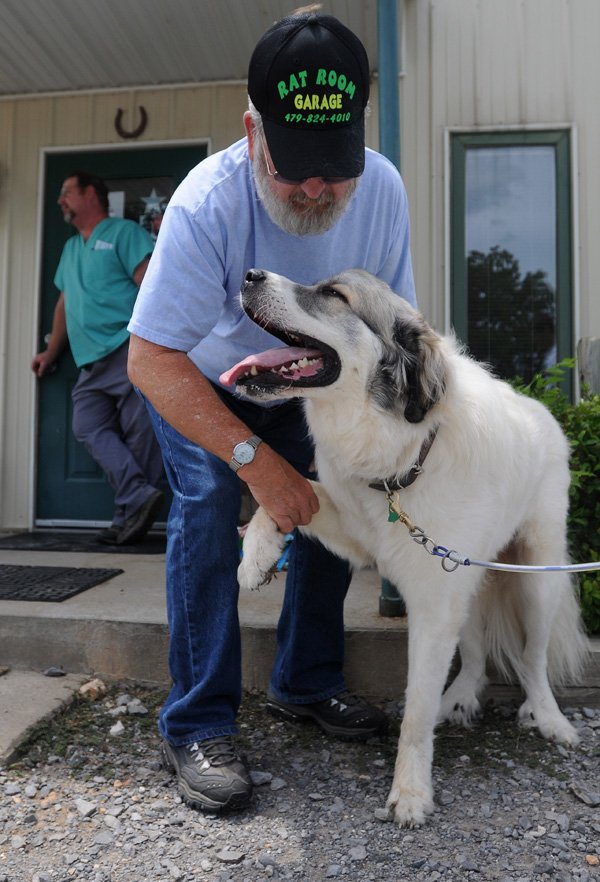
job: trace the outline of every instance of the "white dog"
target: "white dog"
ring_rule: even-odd
[[[409,620],[408,683],[394,778],[387,805],[400,825],[420,825],[433,807],[431,772],[434,726],[444,720],[467,726],[478,712],[487,656],[504,672],[516,672],[526,695],[518,719],[548,738],[570,745],[577,744],[577,733],[560,711],[550,688],[577,677],[587,648],[570,579],[566,572],[512,574],[462,564],[455,572],[445,572],[433,541],[419,543],[419,525],[427,537],[475,560],[530,565],[567,564],[566,521],[569,483],[568,446],[559,426],[542,404],[521,395],[462,353],[453,338],[438,336],[415,310],[373,275],[354,269],[309,288],[263,270],[250,270],[242,289],[242,305],[249,317],[290,346],[251,357],[223,375],[222,380],[255,399],[302,396],[315,446],[320,510],[303,530],[358,567],[375,563],[381,575],[401,587]],[[257,588],[279,556],[284,538],[263,509],[258,509],[247,532],[239,577],[242,588]],[[443,692],[457,644],[462,668],[453,683]],[[399,523],[388,520],[390,506],[402,515]]]

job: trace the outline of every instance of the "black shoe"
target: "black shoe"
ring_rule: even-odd
[[[270,692],[267,697],[266,710],[272,715],[289,722],[300,723],[311,720],[317,723],[326,733],[342,740],[353,741],[365,740],[378,735],[384,735],[388,728],[388,718],[381,710],[367,703],[364,699],[346,690],[328,700],[310,704],[289,704],[278,700]]]
[[[117,538],[116,545],[132,544],[143,539],[151,527],[157,515],[163,499],[163,493],[157,489],[148,498],[138,510],[127,519]]]
[[[96,541],[101,544],[110,545],[117,545],[119,535],[122,529],[122,527],[111,524],[110,526],[100,531],[96,536]]]
[[[177,748],[164,740],[162,744],[162,757],[165,767],[176,774],[183,798],[192,807],[205,811],[217,812],[239,810],[246,807],[250,802],[253,788],[249,772],[237,753],[231,737],[219,737]]]

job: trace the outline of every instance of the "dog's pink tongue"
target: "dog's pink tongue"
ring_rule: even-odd
[[[233,385],[240,376],[277,370],[303,359],[322,359],[321,351],[295,347],[279,347],[250,356],[223,373],[219,378],[221,383],[225,385]],[[295,368],[298,372],[298,376],[308,376],[318,372],[319,364],[314,364]]]

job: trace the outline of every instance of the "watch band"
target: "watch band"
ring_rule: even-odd
[[[248,464],[253,461],[258,446],[262,443],[262,439],[256,435],[252,436],[234,446],[232,458],[229,463],[230,468],[236,473],[244,465]]]

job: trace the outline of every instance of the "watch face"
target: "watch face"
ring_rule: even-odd
[[[255,453],[255,448],[247,442],[241,442],[235,446],[233,453],[236,460],[242,464],[247,464],[253,460]]]

